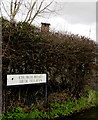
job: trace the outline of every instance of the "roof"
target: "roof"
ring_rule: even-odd
[[[43,25],[50,25],[50,23],[40,23]]]

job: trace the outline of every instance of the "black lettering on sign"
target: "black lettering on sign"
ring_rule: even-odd
[[[19,83],[23,83],[23,80],[19,80]]]

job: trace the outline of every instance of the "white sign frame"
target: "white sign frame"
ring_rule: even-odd
[[[46,78],[47,80],[47,74],[10,74],[12,75],[7,75],[7,86],[21,85],[33,84],[37,84],[40,83],[38,84],[42,83],[46,83],[47,82]]]

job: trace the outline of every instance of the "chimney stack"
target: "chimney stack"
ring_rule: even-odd
[[[41,23],[41,32],[49,32],[49,28],[50,24],[48,23]]]

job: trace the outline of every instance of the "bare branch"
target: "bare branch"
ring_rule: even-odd
[[[13,3],[12,4],[13,7],[15,7],[12,9],[11,18],[12,23],[13,22],[15,17],[19,10],[21,5],[22,5],[22,4],[21,0],[17,3],[17,0],[14,2],[16,3]],[[13,6],[13,5],[14,4],[15,5]],[[14,9],[14,10],[13,11],[13,9]]]
[[[29,22],[33,11],[37,1],[35,1],[32,6],[31,9],[30,8],[25,19],[25,21]],[[29,16],[29,18],[27,17]],[[28,18],[28,21],[27,19]]]
[[[11,0],[10,9],[10,13],[12,16],[13,10],[13,0]]]
[[[14,8],[14,12],[17,6],[17,0],[16,0],[14,4],[15,4]]]
[[[42,12],[50,6],[53,2],[54,1],[51,2],[40,11],[40,14]]]
[[[30,12],[29,19],[30,20],[34,7],[36,3],[35,1],[32,7]]]
[[[53,1],[46,6],[41,10],[41,8],[44,2],[44,0],[42,0],[37,11],[34,15],[30,22],[30,25],[32,23],[36,16],[38,16],[40,14],[53,3]]]
[[[16,14],[17,15],[19,10],[20,10],[21,5],[22,5],[26,6],[24,7],[27,8],[26,14],[24,15],[26,15],[24,20],[22,21],[27,22],[31,24],[34,20],[36,17],[37,16],[38,16],[42,13],[49,11],[50,12],[54,12],[47,8],[53,3],[53,1],[48,4],[49,5],[44,6],[45,0],[38,0],[40,1],[36,0],[35,0],[32,2],[32,0],[31,1],[31,2],[28,2],[28,0],[25,4],[25,1],[23,5],[22,1],[24,0],[11,0],[10,5],[10,12],[9,15],[6,8],[3,3],[3,7],[7,14],[10,18],[10,20],[12,23],[15,19]]]
[[[8,13],[6,8],[5,7],[4,3],[2,2],[3,7],[7,15],[10,17],[10,15]]]

